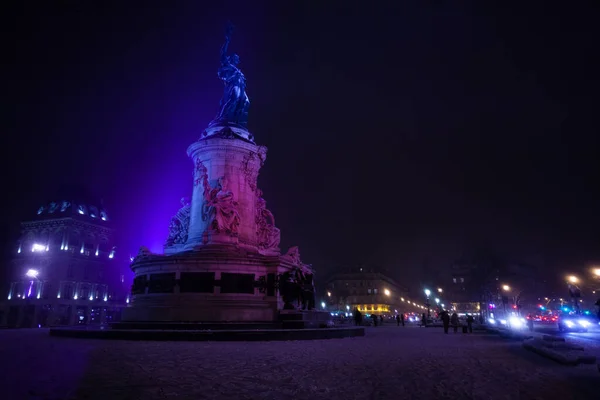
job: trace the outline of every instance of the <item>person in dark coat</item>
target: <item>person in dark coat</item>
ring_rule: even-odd
[[[427,318],[425,313],[422,314],[421,325],[422,327],[426,327],[427,322]]]
[[[473,331],[472,325],[474,321],[474,317],[472,315],[468,315],[466,319],[468,331],[470,333],[474,332]]]
[[[398,315],[396,316],[397,326],[400,326],[400,315]]]
[[[404,328],[405,324],[404,314],[402,314],[404,313],[400,314],[400,318],[402,326],[403,326]]]
[[[447,311],[443,311],[441,314],[441,318],[443,323],[444,331],[445,334],[449,334],[448,333],[450,322],[450,317]]]
[[[451,317],[450,320],[450,322],[453,328],[455,334],[456,333],[457,333],[458,326],[459,324],[459,320],[458,316],[456,312],[454,312]]]

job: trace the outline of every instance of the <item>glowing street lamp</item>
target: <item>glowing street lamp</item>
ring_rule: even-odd
[[[327,293],[328,298],[329,297],[331,297],[331,293],[329,290]]]
[[[594,275],[595,275],[599,277],[600,277],[600,268],[594,268],[592,271]]]
[[[26,273],[25,275],[30,278],[37,278],[38,274],[39,276],[39,271],[34,269],[29,269]]]
[[[509,285],[503,285],[502,288],[504,291],[510,291],[511,289]]]
[[[427,297],[429,297],[431,293],[432,292],[428,289],[425,289],[424,291]]]
[[[45,245],[35,243],[35,244],[32,245],[32,252],[41,251],[46,251],[46,246],[43,246]]]
[[[437,303],[439,306],[440,300],[439,298],[435,298],[436,305]]]
[[[326,306],[326,303],[325,302],[321,302],[321,305],[324,310]]]
[[[390,292],[388,289],[384,289],[384,293],[386,296],[390,296],[391,293]]]
[[[573,284],[576,284],[579,280],[576,276],[572,275],[567,277],[568,281]]]
[[[443,291],[443,289],[441,288],[439,288],[437,289],[438,293],[442,293]]]

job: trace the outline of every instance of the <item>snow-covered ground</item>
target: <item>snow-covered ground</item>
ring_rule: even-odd
[[[0,330],[0,362],[3,383],[2,400],[47,399],[195,399],[520,399],[547,399],[598,398],[600,375],[595,366],[563,367],[523,349],[520,342],[509,342],[495,335],[477,334],[444,334],[440,328],[399,327],[387,325],[368,329],[365,337],[336,340],[286,342],[135,342],[62,339],[49,337],[46,330]]]

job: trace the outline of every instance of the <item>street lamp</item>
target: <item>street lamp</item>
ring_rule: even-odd
[[[327,293],[328,298],[329,297],[331,297],[331,293],[329,290]]]
[[[39,271],[34,269],[30,269],[26,272],[26,276],[30,278],[37,278],[38,274],[39,276]]]
[[[437,303],[439,306],[440,300],[439,298],[435,298],[436,305]]]
[[[325,302],[321,302],[321,305],[324,310],[326,306],[326,303]]]
[[[594,268],[592,272],[593,272],[593,274],[599,277],[600,277],[600,268]]]
[[[443,290],[442,288],[438,288],[437,290],[440,294],[441,292],[442,294]]]
[[[426,304],[425,304],[427,308],[427,317],[429,317],[431,316],[430,309],[430,304],[429,297],[431,293],[432,292],[428,289],[425,289],[424,291],[426,295]]]
[[[569,291],[570,296],[573,304],[573,308],[575,313],[578,314],[580,313],[579,305],[577,301],[577,299],[581,296],[580,289],[576,284],[580,281],[579,280],[576,276],[572,275],[571,275],[567,277],[567,283]]]
[[[504,291],[510,291],[511,289],[509,285],[503,285],[502,288]]]
[[[390,296],[390,291],[388,289],[384,289],[384,293],[386,296]]]

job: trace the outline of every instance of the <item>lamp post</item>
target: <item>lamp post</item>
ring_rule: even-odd
[[[503,298],[503,303],[504,317],[506,318],[508,317],[506,309],[506,304],[508,300],[508,297],[506,296],[502,296]],[[511,289],[509,285],[504,284],[503,286],[502,284],[502,290],[506,292],[510,292]]]
[[[581,291],[577,284],[579,280],[575,275],[571,275],[567,277],[567,284],[569,292],[573,305],[573,309],[576,314],[580,314],[580,310],[579,305],[577,299],[581,297]]]
[[[430,304],[429,297],[431,293],[432,292],[428,289],[426,289],[424,290],[426,297],[426,304],[425,304],[427,308],[427,315],[428,319],[431,315],[430,310]]]

